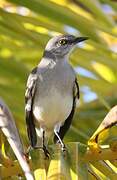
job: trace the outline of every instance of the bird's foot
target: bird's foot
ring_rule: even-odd
[[[67,151],[67,149],[64,143],[64,146],[61,147],[62,152],[64,157],[66,157]]]
[[[67,149],[63,141],[61,140],[62,141],[57,141],[57,145],[58,143],[61,147],[61,150],[64,154],[67,150]]]
[[[64,143],[61,147],[62,152],[68,151],[67,150],[67,149]]]
[[[64,143],[62,141],[62,143],[58,141],[57,144],[59,144],[61,148],[61,150],[63,154],[64,158],[65,157],[67,153],[67,149]]]
[[[43,149],[45,155],[45,159],[49,159],[50,158],[50,154],[48,150],[44,144]]]
[[[31,145],[27,148],[25,155],[28,160],[29,155],[31,150],[33,149]]]
[[[48,150],[45,145],[43,147],[39,146],[35,146],[34,148],[30,146],[28,148],[25,154],[25,155],[28,159],[30,151],[33,149],[39,149],[43,150],[45,157],[45,159],[49,159],[50,155],[49,151]]]

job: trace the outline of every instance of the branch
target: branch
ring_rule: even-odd
[[[80,157],[82,161],[86,162],[90,162],[98,160],[116,160],[117,158],[117,151],[115,152],[104,146],[101,146],[102,151],[99,153],[95,153],[88,149],[82,157]],[[23,175],[23,172],[20,166],[19,165],[18,161],[14,161],[13,166],[11,166],[8,168],[1,165],[0,167],[1,177],[2,178],[6,178],[10,176],[10,177],[16,175]],[[29,159],[29,165],[31,169],[33,172],[38,169],[43,165],[45,164],[49,164],[49,160],[44,160],[44,158],[42,156],[42,152],[39,151],[41,150],[36,150],[38,154],[38,157],[40,156],[40,158],[38,158],[36,156],[36,161],[38,161],[37,165],[33,160],[33,163],[31,159]],[[71,156],[71,152],[73,154],[74,150],[75,152],[79,152],[80,151],[78,145],[79,143],[82,147],[82,144],[77,142],[73,142],[75,143],[69,143],[67,144],[68,148],[68,152],[69,152],[70,149],[70,154],[68,153],[68,156]],[[53,156],[58,153],[61,154],[61,151],[60,146],[58,150],[58,145],[52,145],[51,148],[55,150]],[[35,150],[32,150],[31,155],[32,153],[35,157]],[[64,157],[65,161],[67,160],[66,156],[65,158]],[[77,159],[72,160],[75,161],[77,161]],[[73,149],[77,148],[76,149],[76,150]],[[33,157],[32,159],[34,159]],[[51,159],[50,160],[51,162]]]

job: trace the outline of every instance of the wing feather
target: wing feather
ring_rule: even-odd
[[[37,75],[37,68],[33,69],[33,70],[29,76],[27,83],[27,85],[25,95],[25,111],[26,117],[27,131],[30,142],[32,147],[35,147],[37,142],[37,137],[35,127],[33,114],[32,109],[34,97],[36,89]]]

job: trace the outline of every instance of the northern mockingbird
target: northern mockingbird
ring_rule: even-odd
[[[25,99],[26,107],[25,105],[26,116],[26,120],[28,136],[32,147],[35,148],[38,146],[41,146],[46,154],[48,153],[46,146],[48,140],[54,132],[54,143],[59,142],[64,150],[65,146],[62,140],[63,139],[71,124],[75,109],[76,99],[77,97],[79,100],[79,88],[74,70],[69,63],[69,55],[74,46],[78,43],[89,38],[86,37],[77,37],[77,38],[72,35],[60,35],[50,39],[45,48],[43,56],[40,62],[37,67],[33,69],[28,78],[26,91],[25,95]]]

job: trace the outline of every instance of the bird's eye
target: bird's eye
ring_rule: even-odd
[[[67,44],[67,40],[63,39],[62,38],[59,42],[60,45],[66,45]]]

